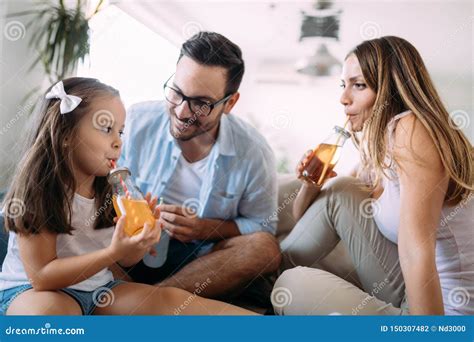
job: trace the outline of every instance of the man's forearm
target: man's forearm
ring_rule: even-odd
[[[209,219],[203,219],[201,224],[205,225],[205,233],[204,240],[219,240],[226,239],[237,236],[241,234],[235,221],[231,220]]]

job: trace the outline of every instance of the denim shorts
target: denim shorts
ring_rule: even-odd
[[[101,306],[110,305],[110,298],[112,298],[111,289],[125,281],[120,280],[113,280],[93,291],[83,291],[66,288],[58,290],[65,293],[74,299],[78,303],[81,308],[83,315],[91,315],[97,306]],[[18,286],[1,291],[0,292],[0,315],[6,315],[6,313],[13,300],[22,293],[32,288],[31,284],[26,284]]]

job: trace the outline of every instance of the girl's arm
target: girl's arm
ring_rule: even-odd
[[[435,261],[435,252],[437,231],[440,221],[441,212],[448,185],[449,180],[433,141],[424,127],[413,115],[401,118],[395,133],[395,145],[394,154],[399,168],[398,173],[400,180],[400,223],[398,237],[398,248],[401,267],[405,282],[409,305],[410,314],[421,315],[444,315],[443,301],[439,277]]]
[[[45,229],[38,234],[23,235],[19,235],[19,248],[22,261],[31,284],[36,291],[56,290],[76,284],[89,278],[110,265],[122,259],[127,255],[135,255],[140,252],[143,253],[147,250],[159,240],[159,234],[156,229],[151,229],[147,223],[140,234],[130,237],[126,236],[123,230],[125,221],[123,217],[118,220],[110,246],[91,253],[72,257],[58,258],[56,252],[56,244],[57,234],[51,233]]]
[[[109,247],[87,254],[73,257],[58,258],[56,252],[56,244],[57,234],[50,233],[49,231],[44,230],[38,234],[24,235],[19,235],[19,248],[22,261],[31,284],[35,290],[40,291],[61,289],[80,282],[89,278],[103,269],[107,267],[117,259],[117,255],[113,253]]]

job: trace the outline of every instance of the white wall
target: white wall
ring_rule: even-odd
[[[36,101],[36,97],[30,97],[29,101],[24,101],[26,95],[43,83],[44,77],[41,67],[37,67],[30,72],[28,70],[37,55],[28,48],[29,39],[36,28],[34,24],[30,29],[24,29],[28,22],[28,17],[6,18],[6,14],[27,10],[35,1],[21,0],[23,1],[0,1],[0,8],[0,124],[0,191],[7,186],[16,163],[19,159],[20,146],[24,140],[24,128],[29,116],[30,110]]]

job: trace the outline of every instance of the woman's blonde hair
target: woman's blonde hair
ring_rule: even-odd
[[[396,115],[404,111],[409,110],[415,115],[417,120],[425,127],[434,143],[439,154],[443,165],[450,178],[450,182],[446,196],[446,201],[453,204],[457,204],[473,190],[473,168],[472,146],[467,138],[452,119],[442,102],[436,90],[420,55],[414,46],[404,39],[393,36],[387,36],[366,41],[357,46],[348,54],[346,58],[353,54],[357,57],[364,77],[368,86],[377,94],[369,119],[364,123],[361,138],[356,140],[361,153],[363,167],[373,170],[375,175],[374,185],[379,183],[381,175],[391,166],[387,164],[387,127],[391,119]]]

